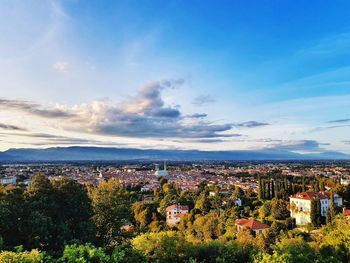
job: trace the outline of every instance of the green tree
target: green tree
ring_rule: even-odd
[[[165,231],[167,232],[152,233],[148,233],[140,235],[136,237],[132,240],[132,244],[133,248],[139,251],[145,255],[150,262],[157,262],[161,263],[172,262],[184,262],[182,261],[188,258],[187,249],[191,246],[179,232],[171,231]]]
[[[23,234],[25,234],[21,230],[23,224],[23,220],[26,218],[26,214],[24,210],[25,206],[23,196],[23,190],[16,186],[10,186],[0,186],[0,237],[2,237],[2,248],[9,249],[24,242],[23,238]]]
[[[274,218],[278,220],[283,220],[290,216],[289,210],[287,206],[287,202],[281,199],[273,199],[271,203],[271,212]]]
[[[265,253],[256,256],[254,262],[259,263],[269,263],[273,262],[280,263],[309,263],[316,262],[317,256],[317,251],[314,249],[305,241],[300,237],[296,238],[285,238],[278,242],[272,255]]]
[[[262,176],[258,175],[258,180],[257,178],[258,182],[258,199],[261,200],[263,199],[263,193],[262,184],[261,177]]]
[[[9,251],[1,251],[0,254],[0,262],[5,263],[21,263],[19,262],[26,263],[43,263],[45,258],[45,254],[35,249],[36,250],[26,251],[15,252]]]
[[[64,177],[52,181],[52,185],[55,196],[54,196],[57,209],[54,221],[57,227],[60,227],[59,234],[56,238],[57,246],[63,246],[63,244],[72,241],[85,243],[94,241],[95,234],[95,230],[92,220],[91,222],[92,212],[92,205],[85,186],[71,179]]]
[[[55,201],[55,194],[50,180],[43,174],[38,174],[32,178],[32,185],[24,192],[24,197],[26,205],[27,215],[23,223],[23,230],[26,236],[24,244],[26,248],[35,248],[57,250],[60,248],[56,246],[56,238],[60,231],[57,231],[55,220],[56,215],[60,212]]]
[[[205,214],[209,212],[210,208],[210,203],[206,192],[205,191],[200,194],[200,195],[197,199],[195,203],[195,210],[199,211],[200,213]]]
[[[147,260],[145,256],[140,252],[127,245],[117,245],[113,250],[111,257],[110,262],[117,263],[128,263],[130,262],[135,263],[147,263]]]
[[[147,204],[143,202],[135,202],[132,206],[132,213],[133,211],[134,218],[138,226],[142,229],[143,229],[149,224],[152,222],[152,216],[154,211],[153,206],[152,204]]]
[[[311,200],[311,204],[310,213],[311,221],[312,225],[316,227],[320,225],[321,223],[321,209],[320,200],[317,198],[315,198]]]
[[[90,244],[80,245],[75,244],[73,245],[67,245],[64,250],[63,255],[60,261],[66,263],[90,263],[94,262],[99,263],[108,263],[110,262],[110,258],[105,252],[102,248],[98,248]]]
[[[335,218],[335,209],[334,198],[334,194],[332,190],[330,193],[330,201],[329,216],[329,220],[330,222],[334,220]]]
[[[93,188],[90,192],[93,208],[93,217],[92,217],[97,229],[97,237],[107,246],[113,245],[116,241],[122,237],[121,226],[131,219],[131,213],[130,194],[126,190],[123,185],[120,184],[118,180],[111,179],[111,180],[105,182],[101,182],[97,187]]]

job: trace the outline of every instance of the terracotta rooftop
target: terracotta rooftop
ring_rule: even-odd
[[[343,214],[346,216],[350,216],[350,209],[348,209],[344,208],[343,210]]]
[[[263,229],[269,228],[269,226],[259,221],[253,219],[249,219],[241,218],[242,219],[237,219],[235,222],[236,225],[239,225],[247,228],[252,230]]]
[[[166,209],[166,211],[172,210],[176,208],[180,210],[187,210],[188,212],[189,208],[187,205],[173,204],[175,205],[168,206]]]
[[[290,196],[290,198],[300,199],[307,200],[311,200],[317,197],[320,199],[329,199],[330,197],[330,193],[328,192],[321,192],[317,193],[311,192],[302,192],[294,195]]]

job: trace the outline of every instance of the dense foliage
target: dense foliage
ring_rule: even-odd
[[[222,194],[217,186],[202,186],[195,192],[185,191],[161,178],[162,189],[148,193],[142,193],[134,187],[125,187],[116,180],[105,181],[96,186],[85,186],[67,178],[61,177],[50,180],[42,173],[33,178],[31,186],[26,189],[16,186],[0,186],[0,262],[118,262],[161,262],[308,262],[350,262],[350,221],[335,212],[334,203],[326,218],[320,218],[318,199],[312,203],[312,217],[313,225],[301,230],[296,228],[289,214],[288,195],[305,188],[322,188],[329,185],[347,201],[350,195],[350,187],[341,187],[337,182],[313,180],[302,178],[284,178],[277,174],[270,174],[263,178],[259,176],[258,181],[260,187],[258,193],[243,190],[238,187],[233,187],[230,195]],[[260,234],[255,234],[247,230],[237,231],[234,220],[242,216],[256,218],[271,226],[268,230]],[[179,224],[172,227],[167,226],[165,220],[165,207],[175,203],[189,205],[190,213],[182,216]],[[239,197],[243,202],[243,207],[238,207],[234,202]]]

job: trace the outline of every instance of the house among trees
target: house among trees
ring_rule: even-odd
[[[343,209],[343,215],[344,215],[348,217],[350,217],[350,209],[344,208]]]
[[[6,177],[0,178],[0,184],[3,185],[16,185],[17,180],[15,176],[9,176],[11,177]]]
[[[336,193],[332,194],[329,192],[321,192],[317,193],[311,192],[303,192],[295,194],[289,197],[290,201],[290,209],[291,217],[296,219],[296,225],[305,225],[313,222],[313,217],[317,217],[317,215],[325,217],[331,208],[334,214],[334,206],[338,206],[338,207],[342,206],[343,202],[341,197]],[[333,195],[333,201],[331,196]]]
[[[180,220],[181,215],[188,214],[189,212],[189,208],[187,205],[173,204],[175,205],[168,206],[166,209],[166,222],[169,226],[177,224]]]
[[[267,228],[268,230],[269,226],[254,219],[252,219],[240,218],[235,221],[235,225],[236,225],[238,231],[246,229],[250,230],[254,232],[254,234],[263,233]]]

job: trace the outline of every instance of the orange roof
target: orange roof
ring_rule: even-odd
[[[330,197],[330,193],[328,192],[321,192],[317,193],[311,192],[303,192],[290,196],[290,198],[294,198],[298,199],[309,200],[315,199],[317,196],[320,199],[329,199]]]
[[[346,209],[344,208],[343,210],[343,214],[346,216],[350,216],[350,209]]]
[[[236,225],[239,225],[245,227],[249,229],[255,230],[260,229],[264,229],[269,228],[269,226],[265,224],[264,224],[259,221],[253,219],[249,219],[241,218],[242,219],[237,219],[235,222]]]
[[[180,210],[187,210],[188,212],[189,208],[187,205],[173,204],[175,205],[168,206],[166,209],[166,211],[172,210],[176,208]]]

